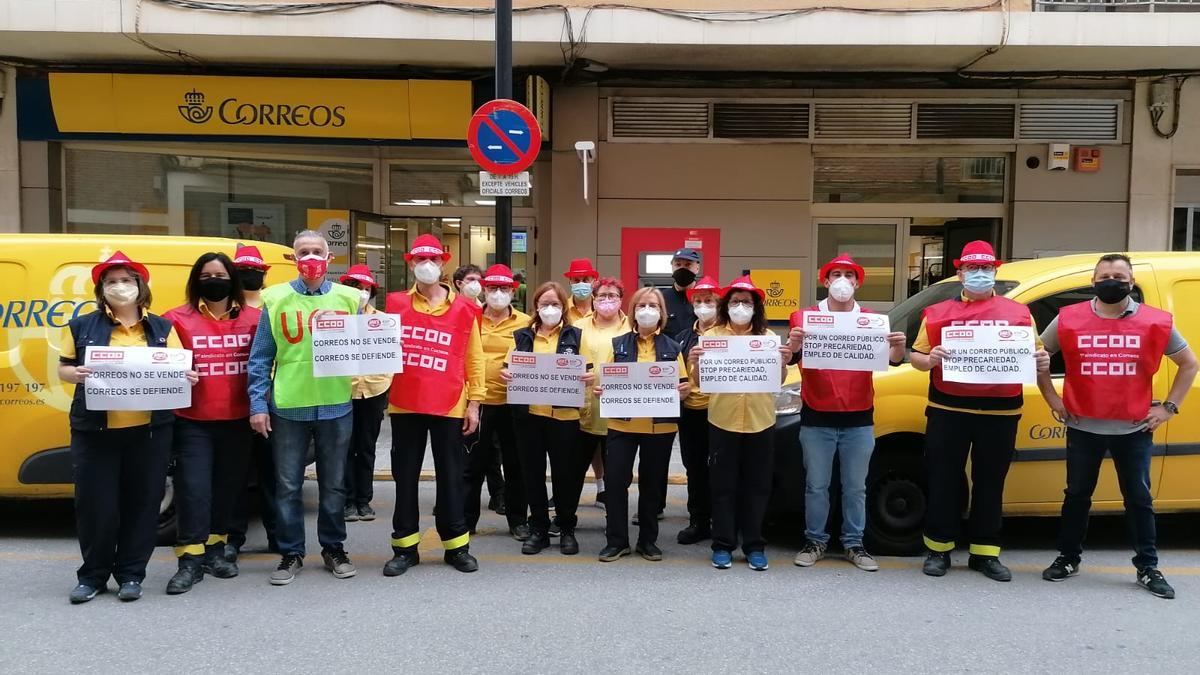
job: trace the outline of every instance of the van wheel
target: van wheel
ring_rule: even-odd
[[[157,536],[157,545],[162,546],[174,546],[177,542],[177,512],[175,506],[175,492],[173,484],[173,464],[167,475],[164,494],[159,509]]]
[[[865,534],[871,551],[884,555],[919,555],[923,550],[923,524],[927,504],[922,461],[919,454],[880,447],[879,462],[873,462],[867,484],[867,525]]]

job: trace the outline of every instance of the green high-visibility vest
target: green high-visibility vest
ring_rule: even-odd
[[[330,292],[322,295],[306,295],[296,292],[288,282],[267,288],[262,292],[263,310],[269,313],[272,335],[276,343],[275,372],[273,383],[273,401],[276,408],[296,408],[342,404],[351,401],[352,377],[327,377],[317,378],[313,376],[311,318],[315,311],[333,311],[349,314],[357,314],[359,306],[359,294],[357,290],[334,283]]]

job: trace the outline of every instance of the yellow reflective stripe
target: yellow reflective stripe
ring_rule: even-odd
[[[184,555],[188,555],[203,556],[205,553],[205,544],[190,544],[174,547],[174,552],[177,557],[181,557]]]
[[[936,552],[951,552],[955,547],[955,542],[948,542],[944,543],[935,541],[926,536],[923,537],[925,546],[930,550]]]
[[[996,557],[1000,557],[1001,548],[998,546],[987,545],[971,544],[969,549],[970,554],[974,555]]]
[[[228,535],[210,534],[206,543],[207,546],[213,546],[219,544],[223,544],[227,543],[228,539]]]
[[[408,548],[416,545],[420,542],[421,536],[419,532],[400,538],[393,538],[391,541],[391,545],[396,548]]]
[[[465,546],[469,543],[469,532],[449,540],[443,540],[443,548],[448,551],[456,549]]]

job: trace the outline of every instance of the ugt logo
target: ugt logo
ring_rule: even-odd
[[[778,281],[772,281],[769,287],[766,291],[767,295],[772,298],[780,298],[786,291]]]
[[[205,105],[205,95],[193,89],[192,91],[184,94],[185,105],[179,106],[178,109],[185,121],[195,124],[202,124],[208,121],[212,116],[214,107]]]

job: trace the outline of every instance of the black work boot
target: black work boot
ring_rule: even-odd
[[[1011,581],[1012,577],[1011,571],[1004,565],[1000,561],[998,557],[994,556],[970,555],[968,562],[968,568],[979,572],[990,579],[1001,582],[1006,582]]]
[[[707,520],[702,521],[698,520],[691,520],[690,525],[681,530],[677,535],[677,543],[684,545],[689,545],[698,543],[711,538],[711,530]]]
[[[420,559],[416,547],[403,548],[393,547],[394,557],[386,563],[383,569],[384,576],[392,577],[402,575],[410,568],[420,564]]]
[[[560,550],[563,555],[575,555],[579,553],[580,549],[574,530],[565,528],[561,530],[560,546]]]
[[[544,532],[538,529],[532,529],[528,537],[522,544],[521,553],[527,555],[532,555],[537,554],[550,546],[549,536]]]
[[[170,595],[176,595],[185,593],[191,590],[193,586],[203,580],[204,574],[201,557],[185,553],[178,561],[178,570],[168,583],[165,592]]]
[[[239,569],[236,562],[229,562],[224,555],[224,544],[217,544],[206,547],[206,551],[202,565],[204,572],[218,578],[226,579],[235,577],[239,574]]]
[[[476,572],[479,568],[477,560],[469,553],[469,546],[463,546],[452,550],[446,551],[444,555],[444,562],[453,567],[460,572],[467,573]]]
[[[923,566],[923,573],[929,576],[941,577],[945,575],[951,567],[951,558],[949,552],[942,552],[928,551]]]

